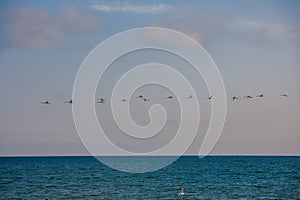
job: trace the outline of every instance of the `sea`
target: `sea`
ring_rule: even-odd
[[[300,199],[300,157],[294,156],[209,156],[202,158],[195,156],[183,156],[170,165],[157,171],[145,173],[129,173],[116,170],[106,166],[93,157],[86,156],[80,157],[70,157],[0,157],[0,199],[46,199],[50,200],[57,199],[152,199],[290,199]],[[184,186],[185,194],[180,196],[177,195],[183,184]],[[112,157],[109,159],[122,159],[118,157]]]

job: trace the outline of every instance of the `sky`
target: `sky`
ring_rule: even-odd
[[[218,67],[223,79],[228,97],[226,121],[220,138],[211,154],[218,155],[300,155],[300,53],[300,26],[299,1],[260,0],[246,1],[229,0],[225,1],[204,0],[200,1],[128,1],[63,1],[44,1],[27,0],[23,1],[0,1],[0,155],[88,155],[77,133],[72,116],[72,105],[63,103],[72,98],[73,83],[80,65],[92,49],[110,36],[129,29],[149,26],[170,28],[186,34],[200,43],[208,52]],[[200,147],[210,119],[210,102],[205,98],[210,95],[201,76],[197,76],[188,64],[166,52],[147,50],[143,52],[132,52],[114,62],[98,85],[96,96],[109,99],[114,85],[120,76],[133,66],[157,60],[168,64],[187,76],[195,88],[201,111],[200,129],[196,138],[186,154],[196,154]],[[168,118],[160,137],[152,138],[156,148],[166,145],[173,136],[180,122],[180,111],[177,99],[170,101],[163,97],[172,94],[168,89],[155,85],[148,85],[136,90],[130,102],[130,111],[137,124],[144,125],[150,123],[147,111],[153,103],[163,104],[168,112]],[[124,137],[113,121],[109,103],[95,105],[99,122],[108,133],[110,139],[124,149],[135,151],[148,151],[153,146]],[[147,94],[151,101],[147,103],[134,99],[140,93]],[[255,96],[263,93],[265,97],[248,100],[242,97],[249,95]],[[40,101],[50,100],[51,105],[41,105]],[[238,101],[229,100],[231,96],[239,96]],[[288,98],[280,97],[284,93],[289,94]]]

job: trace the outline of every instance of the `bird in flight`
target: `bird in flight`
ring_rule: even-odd
[[[100,98],[96,99],[99,100],[95,103],[105,103],[105,102],[104,98]]]
[[[140,95],[135,98],[139,99],[144,99],[144,97],[141,93]]]
[[[119,101],[124,102],[126,101],[126,99],[122,99]]]
[[[284,97],[288,97],[288,95],[286,94],[281,94],[280,96]]]
[[[143,101],[145,102],[150,101],[148,98],[144,98]]]
[[[41,104],[50,105],[50,102],[48,101],[43,101],[45,102],[41,102]]]
[[[238,97],[234,96],[230,98],[233,100],[233,101],[238,99]]]
[[[167,96],[164,98],[172,99],[174,97],[171,95]]]
[[[261,94],[255,97],[260,97],[260,98],[265,96],[263,95],[265,94]]]
[[[246,96],[245,97],[245,98],[250,99],[254,98],[253,97],[249,95],[248,95]]]
[[[191,99],[193,98],[193,95],[190,95],[186,98]]]
[[[213,97],[212,95],[206,98],[207,99],[211,100]]]
[[[73,103],[72,99],[68,101],[65,101],[65,103],[73,104],[71,103]]]

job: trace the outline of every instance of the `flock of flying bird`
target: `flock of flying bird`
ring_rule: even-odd
[[[253,99],[254,97],[259,98],[263,98],[264,96],[264,94],[260,94],[256,96],[252,96],[248,95],[243,97],[233,96],[229,97],[234,101],[240,99],[240,98]],[[138,99],[139,99],[145,102],[151,101],[150,100],[150,99],[145,97],[144,95],[141,94],[135,98]],[[106,102],[104,98],[97,98],[97,99],[96,103],[100,103],[102,104]],[[43,104],[50,105],[51,103],[47,100],[40,103]],[[174,96],[170,95],[169,95],[164,98],[171,99],[175,98]],[[73,100],[71,99],[72,100],[65,101],[65,103],[72,104],[73,104]],[[282,94],[279,96],[286,98],[288,98],[288,95],[286,94]],[[204,99],[206,99],[210,100],[214,98],[213,97],[212,95],[208,97]],[[191,99],[195,98],[194,97],[193,95],[190,95],[186,98]],[[127,101],[126,99],[122,99],[119,101],[123,102]],[[300,96],[300,95],[298,96],[299,98]]]

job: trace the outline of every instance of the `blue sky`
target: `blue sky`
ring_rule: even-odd
[[[299,154],[300,128],[299,124],[300,114],[300,71],[299,57],[300,45],[299,1],[146,1],[1,1],[0,10],[0,54],[0,155],[86,154],[77,134],[73,123],[71,107],[63,102],[71,98],[73,83],[80,64],[91,50],[100,42],[112,35],[133,28],[148,26],[156,26],[170,28],[180,31],[192,37],[204,46],[216,63],[224,79],[227,95],[232,96],[256,95],[262,92],[266,95],[264,99],[255,99],[251,101],[241,100],[237,102],[228,102],[228,110],[226,122],[221,138],[212,153],[219,154]],[[203,99],[209,95],[200,77],[194,77],[188,68],[182,69],[197,86],[200,104],[204,111],[202,124],[205,130],[209,116],[209,104]],[[109,88],[113,86],[112,80],[123,71],[118,68],[124,63],[120,63],[106,75],[107,87],[97,90],[97,96],[109,96]],[[170,113],[176,113],[177,103],[166,104],[155,91],[162,89],[145,88],[135,93],[148,91],[156,101],[169,106]],[[131,109],[136,120],[143,124],[147,122],[146,105],[138,103],[137,109]],[[200,143],[200,135],[188,153],[195,153]],[[96,108],[98,112],[109,112],[108,105]],[[50,106],[39,105],[45,99],[54,103]],[[281,99],[280,93],[289,93],[289,99]],[[174,117],[170,121],[170,127],[177,122],[178,118]],[[115,130],[112,123],[107,122],[107,129]],[[131,143],[123,140],[118,142],[125,146]]]

